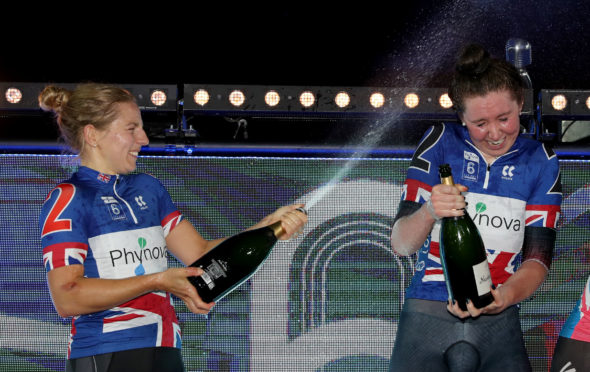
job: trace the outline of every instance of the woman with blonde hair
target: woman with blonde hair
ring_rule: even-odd
[[[40,107],[54,112],[62,135],[66,142],[80,156],[80,167],[71,177],[51,190],[44,203],[40,217],[41,240],[48,283],[54,305],[60,317],[72,317],[72,326],[68,348],[67,371],[182,371],[180,327],[173,307],[171,293],[180,298],[192,313],[207,314],[215,304],[202,301],[188,277],[201,275],[203,270],[191,267],[167,268],[168,251],[187,266],[224,239],[205,240],[182,215],[161,183],[148,174],[133,174],[140,149],[149,142],[144,130],[140,112],[132,94],[114,85],[83,84],[71,91],[54,86],[47,86],[39,97]],[[283,206],[251,228],[263,227],[281,219],[286,235],[281,238],[286,240],[301,229],[307,220],[305,213],[295,210],[302,205]]]

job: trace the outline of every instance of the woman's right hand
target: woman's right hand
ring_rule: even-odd
[[[445,217],[460,216],[464,214],[463,210],[466,206],[465,197],[460,193],[465,192],[469,189],[461,184],[455,184],[454,186],[442,184],[438,184],[432,188],[431,195],[431,203],[432,209],[431,213],[433,213],[440,218]]]
[[[172,293],[183,301],[191,312],[198,314],[206,314],[212,309],[215,304],[214,302],[208,303],[204,302],[200,297],[194,286],[189,282],[188,277],[193,276],[199,276],[203,274],[203,269],[192,267],[184,267],[182,268],[170,268],[158,274],[158,289]]]

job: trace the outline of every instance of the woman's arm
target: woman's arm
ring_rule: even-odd
[[[192,225],[187,220],[183,220],[167,235],[166,240],[168,250],[185,265],[190,265],[204,254],[227,238],[223,238],[212,240],[205,240]],[[250,230],[270,225],[280,219],[286,234],[279,239],[285,240],[300,232],[307,221],[307,216],[296,209],[304,206],[297,204],[282,207],[270,214],[254,225],[246,230]]]
[[[436,221],[435,217],[438,218],[462,215],[466,204],[461,192],[467,191],[467,187],[457,184],[453,186],[439,184],[432,188],[430,203],[424,203],[418,210],[411,214],[400,218],[395,222],[392,228],[391,242],[394,252],[399,255],[406,256],[415,253],[424,243],[433,226]]]
[[[547,275],[548,271],[546,267],[537,261],[529,260],[524,262],[514,274],[502,285],[496,289],[492,288],[492,294],[494,298],[494,302],[484,308],[480,309],[476,308],[471,302],[467,302],[467,311],[462,311],[457,303],[447,305],[447,310],[459,318],[476,317],[482,314],[496,314],[501,312],[508,307],[521,302],[531,296],[543,283]]]
[[[208,304],[202,301],[193,285],[186,278],[190,276],[197,276],[203,273],[202,269],[189,267],[181,268],[171,268],[159,273],[144,275],[122,279],[84,278],[84,265],[71,265],[54,269],[47,274],[49,287],[56,310],[60,316],[65,317],[91,313],[106,310],[149,292],[156,291],[163,291],[172,293],[184,301],[191,312],[198,313],[207,313],[213,307],[213,303]],[[188,221],[183,220],[166,236],[166,243],[170,252],[176,256],[184,265],[189,265],[225,239],[205,240]],[[307,219],[307,215],[295,210],[301,205],[294,205],[280,208],[272,214],[266,217],[252,228],[265,226],[280,219],[286,234],[282,239],[288,239],[302,229]]]
[[[88,278],[84,277],[84,265],[70,265],[57,268],[47,273],[49,288],[55,307],[59,315],[63,317],[74,316],[106,310],[121,304],[146,293],[154,291],[164,291],[172,293],[183,299],[191,311],[198,313],[207,313],[212,306],[205,303],[199,299],[194,288],[185,277],[203,274],[200,268],[174,268],[158,273],[119,279]]]

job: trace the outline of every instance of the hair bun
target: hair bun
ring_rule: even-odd
[[[490,54],[481,46],[477,44],[469,44],[463,50],[457,64],[456,69],[458,73],[474,78],[476,78],[485,72],[488,68],[490,64]]]
[[[52,111],[58,115],[61,113],[61,109],[67,102],[71,92],[63,88],[51,85],[44,88],[42,92],[38,96],[39,105],[43,111]]]

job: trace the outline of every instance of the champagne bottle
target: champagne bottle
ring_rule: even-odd
[[[464,209],[464,216],[444,217],[441,222],[440,233],[440,250],[445,278],[450,297],[457,301],[462,310],[467,311],[466,302],[468,298],[476,308],[482,308],[493,302],[493,296],[491,292],[492,281],[484,245],[476,225]],[[444,164],[439,167],[439,172],[442,184],[455,186],[449,164]]]
[[[203,275],[188,277],[189,281],[195,286],[200,297],[206,302],[218,301],[238,287],[253,275],[267,258],[276,242],[285,233],[280,220],[268,226],[252,230],[244,231],[225,240],[213,248],[189,266],[198,267],[204,271]],[[302,207],[297,209],[306,213]]]

